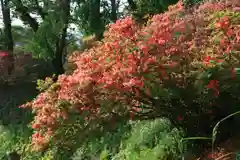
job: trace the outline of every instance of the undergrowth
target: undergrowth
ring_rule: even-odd
[[[179,130],[172,125],[169,120],[165,119],[154,119],[156,120],[136,121],[134,122],[130,121],[122,127],[121,123],[117,130],[113,133],[106,133],[105,135],[95,139],[92,139],[79,148],[73,157],[73,160],[88,159],[90,160],[92,158],[104,160],[108,159],[115,160],[142,160],[151,158],[151,160],[159,159],[163,160],[172,159],[178,159],[182,156],[181,154],[183,149],[180,143],[183,136],[183,132]]]

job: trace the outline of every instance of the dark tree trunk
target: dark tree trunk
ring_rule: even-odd
[[[70,4],[71,0],[61,0],[59,6],[62,11],[62,18],[64,25],[63,30],[62,28],[62,33],[56,44],[56,50],[55,57],[52,62],[55,69],[56,76],[64,73],[64,70],[62,58],[64,53],[64,50],[66,46],[67,28],[68,28],[70,12]]]
[[[56,48],[55,56],[52,61],[52,62],[55,72],[56,75],[59,75],[64,73],[64,69],[62,59],[62,53],[63,55],[62,47],[58,45]],[[61,43],[58,43],[55,45],[59,44]]]
[[[70,12],[70,6],[71,0],[57,0],[56,3],[58,5],[59,9],[59,11],[61,11],[60,19],[56,20],[58,21],[62,21],[64,26],[63,26],[61,34],[58,38],[58,39],[55,46],[57,47],[54,50],[48,43],[47,45],[50,52],[55,53],[54,55],[55,55],[52,61],[53,66],[55,70],[56,75],[63,74],[64,72],[62,57],[63,57],[64,50],[66,46],[67,28],[68,28]],[[39,27],[39,25],[37,21],[28,13],[28,8],[25,6],[24,6],[22,1],[20,0],[16,0],[18,1],[14,1],[16,7],[16,11],[20,14],[20,18],[25,22],[27,22],[33,30],[35,32],[37,32]],[[43,9],[38,5],[38,1],[36,0],[35,1],[37,9],[36,7],[36,9],[38,13],[41,17],[44,20],[48,14],[48,13],[43,12]],[[43,4],[46,5],[48,4]]]
[[[111,10],[112,8],[111,13],[111,19],[114,23],[117,19],[117,7],[116,0],[111,0]]]
[[[1,0],[2,13],[3,17],[4,29],[4,40],[6,48],[9,54],[8,59],[9,57],[9,63],[10,65],[8,67],[8,74],[10,75],[14,68],[14,63],[13,48],[14,44],[12,36],[12,32],[11,19],[10,15],[9,0]]]
[[[89,0],[90,2],[90,25],[93,30],[94,34],[95,32],[96,37],[98,40],[102,38],[103,36],[104,27],[102,23],[100,11],[100,0]]]

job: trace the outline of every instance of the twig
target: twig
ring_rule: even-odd
[[[233,154],[235,153],[231,152],[229,153],[228,153],[220,157],[215,159],[216,160],[221,160],[221,159]]]

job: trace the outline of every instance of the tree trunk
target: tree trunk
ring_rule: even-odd
[[[114,23],[117,19],[117,7],[116,0],[111,0],[111,10],[112,8],[111,13],[111,19]]]
[[[12,32],[11,19],[10,15],[9,0],[1,0],[2,13],[3,17],[4,29],[4,42],[9,55],[8,57],[9,59],[8,74],[10,75],[14,68],[14,62],[13,49],[14,45],[12,36]]]
[[[64,73],[64,69],[62,59],[62,52],[63,54],[62,48],[61,46],[57,46],[54,59],[53,58],[52,62],[55,72],[56,75],[59,75]]]
[[[62,58],[63,56],[64,50],[66,46],[67,29],[69,24],[70,8],[70,4],[71,0],[61,0],[59,6],[59,7],[62,11],[62,15],[61,15],[63,22],[64,28],[63,26],[62,33],[56,44],[56,50],[55,57],[52,62],[55,69],[56,76],[64,73],[64,70]]]
[[[104,27],[102,23],[100,11],[100,0],[89,0],[90,2],[90,25],[93,30],[95,34],[97,39],[99,40],[103,37]]]

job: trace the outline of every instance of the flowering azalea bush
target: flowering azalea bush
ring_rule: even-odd
[[[36,115],[32,123],[32,128],[36,131],[32,137],[33,149],[40,150],[50,144],[62,144],[60,146],[69,146],[75,143],[74,136],[82,140],[92,131],[108,126],[114,127],[114,122],[120,118],[141,119],[147,119],[165,116],[180,124],[191,123],[195,125],[202,119],[208,122],[218,115],[214,113],[229,105],[227,102],[223,103],[222,95],[227,96],[233,99],[239,86],[238,72],[239,60],[238,55],[240,48],[240,13],[232,10],[225,2],[208,2],[190,9],[185,9],[181,1],[175,5],[171,6],[167,12],[152,17],[144,27],[137,24],[130,16],[109,25],[102,42],[80,54],[73,54],[70,58],[77,66],[72,74],[59,76],[57,82],[51,85],[36,97],[36,99],[22,106],[31,108]],[[228,108],[228,112],[238,108]]]

